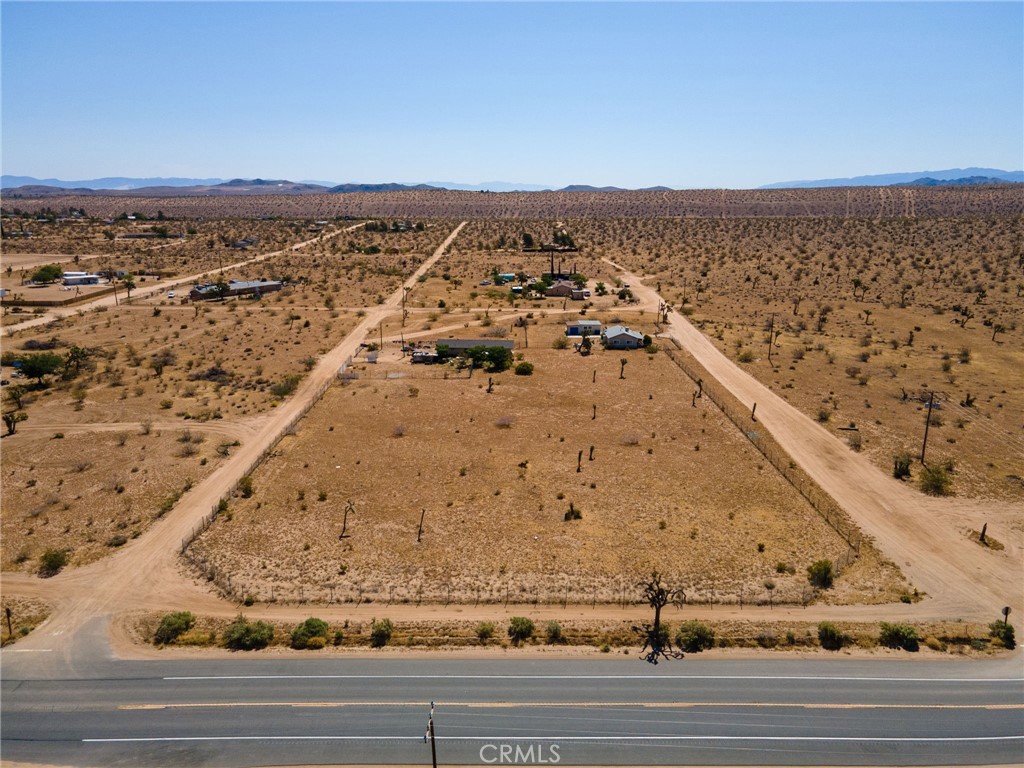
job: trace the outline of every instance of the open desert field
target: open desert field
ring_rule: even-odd
[[[379,293],[389,294],[448,234],[435,228],[407,233],[404,255],[388,234],[354,232],[340,254],[329,250],[326,242],[311,255],[298,251],[224,273],[227,280],[266,276],[291,281],[284,289],[255,300],[243,298],[186,303],[162,295],[124,302],[117,306],[81,310],[43,326],[10,332],[4,339],[5,410],[28,417],[4,438],[3,568],[37,571],[42,553],[53,548],[66,553],[69,567],[86,564],[121,546],[167,512],[183,492],[210,473],[261,425],[266,414],[291,394],[319,357],[349,336],[364,310],[342,308],[343,301],[362,307],[375,305]],[[55,359],[53,371],[36,380],[12,367],[16,360],[42,355]]]
[[[630,196],[616,217],[552,215],[456,219],[374,214],[355,225],[333,220],[319,232],[319,219],[193,221],[202,232],[156,251],[183,275],[224,264],[223,278],[286,280],[285,289],[253,299],[185,303],[160,292],[114,306],[89,305],[49,324],[11,330],[4,340],[5,379],[15,358],[51,351],[65,362],[39,385],[23,377],[4,389],[6,410],[28,416],[4,442],[3,568],[35,573],[45,549],[65,551],[72,569],[127,546],[181,503],[194,520],[211,508],[194,508],[188,488],[204,483],[203,499],[226,499],[212,525],[187,547],[187,568],[231,599],[255,602],[547,603],[632,603],[638,579],[656,568],[699,603],[899,603],[921,595],[869,537],[842,537],[708,398],[694,398],[696,386],[666,352],[673,342],[658,338],[661,304],[688,318],[727,355],[888,474],[897,453],[919,451],[925,416],[922,394],[936,392],[928,448],[930,463],[951,467],[953,494],[1011,504],[1021,501],[1023,400],[1011,382],[1022,367],[1019,216],[919,217],[924,202],[1000,208],[1003,192],[980,189],[965,197],[922,190],[915,219],[886,208],[886,218],[808,217],[778,206],[785,200],[811,205],[805,194],[695,195],[701,215],[657,218],[641,215],[651,195]],[[211,491],[206,482],[259,434],[325,356],[337,365],[363,343],[345,374],[310,396],[312,408],[245,480]],[[532,375],[412,364],[401,346],[455,338],[513,341],[514,363],[532,363]],[[626,325],[653,338],[651,350],[577,352],[565,336],[565,322],[583,319]],[[518,295],[510,288],[552,270],[578,275],[591,294],[583,300]],[[827,559],[840,571],[832,590],[812,590],[806,568]],[[774,216],[716,218],[713,205],[777,205]],[[179,218],[183,206],[207,202],[164,198],[160,208]],[[552,253],[523,246],[571,240],[576,247]],[[257,241],[241,253],[227,243],[258,231]],[[997,532],[1014,553],[1024,529]],[[422,196],[384,196],[377,203],[420,201]],[[308,206],[309,198],[291,197],[274,205]],[[868,198],[826,191],[831,202]],[[628,280],[643,281],[642,301],[629,290]],[[911,483],[916,487],[922,467],[911,460]],[[498,286],[495,273],[513,273],[515,280]]]
[[[332,194],[223,196],[128,197],[97,194],[14,198],[5,201],[5,208],[31,212],[85,208],[91,216],[114,217],[129,209],[154,218],[159,210],[172,217],[205,218],[254,218],[269,216],[285,219],[333,218],[341,215],[359,218],[538,219],[646,217],[719,218],[761,217],[846,218],[930,218],[946,216],[1018,216],[1024,213],[1024,200],[1013,184],[983,186],[916,187],[910,188],[863,187],[734,190],[722,189],[597,192],[516,192],[500,193],[436,190]]]
[[[898,453],[920,458],[929,394],[935,395],[926,455],[930,462],[953,465],[953,492],[967,496],[1024,501],[1024,388],[1017,385],[1024,367],[1024,282],[1020,217],[910,220],[758,219],[726,220],[623,220],[580,223],[573,228],[585,246],[660,285],[662,296],[753,375],[889,472]]]
[[[232,499],[229,511],[192,545],[192,555],[218,572],[231,574],[232,589],[258,600],[484,602],[611,602],[631,598],[634,583],[655,568],[684,584],[692,601],[766,601],[768,581],[777,601],[798,602],[811,599],[805,568],[819,558],[839,562],[849,547],[707,400],[691,408],[691,381],[662,353],[600,351],[586,357],[551,345],[564,334],[563,318],[549,317],[530,324],[530,348],[517,347],[515,355],[535,365],[531,376],[445,370],[443,366],[415,366],[393,354],[349,369],[353,378],[332,390],[252,477],[252,497]],[[847,601],[891,601],[908,589],[896,569],[866,546],[831,599]],[[650,320],[623,315],[631,327],[653,331]],[[570,509],[581,511],[582,520],[565,520]]]

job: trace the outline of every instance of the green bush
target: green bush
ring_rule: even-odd
[[[272,641],[274,631],[272,625],[262,621],[250,622],[240,613],[235,620],[225,629],[223,640],[224,647],[234,650],[252,650],[264,648]]]
[[[834,579],[834,569],[831,561],[822,559],[807,567],[808,579],[811,585],[823,589],[828,589],[833,585]]]
[[[489,622],[480,622],[476,627],[476,634],[481,643],[486,643],[493,635],[495,631],[495,627],[493,623]]]
[[[818,626],[818,637],[821,647],[827,650],[841,650],[846,643],[848,639],[835,625],[830,622],[821,622]]]
[[[952,494],[952,478],[950,473],[944,466],[938,465],[932,465],[924,468],[921,472],[919,481],[921,490],[927,494],[935,496],[947,496]]]
[[[546,635],[548,644],[555,644],[560,643],[564,640],[561,626],[557,621],[551,620],[546,625]]]
[[[292,374],[284,377],[281,382],[271,386],[270,391],[275,397],[284,398],[293,392],[301,379],[299,375]]]
[[[41,576],[47,577],[55,575],[68,563],[68,554],[65,550],[51,549],[47,549],[40,557],[40,567],[39,572]]]
[[[322,648],[326,643],[328,632],[328,624],[319,618],[311,617],[296,626],[291,635],[291,648],[296,649],[304,649],[318,647]],[[316,639],[320,640],[319,646],[311,642]]]
[[[715,633],[710,627],[697,620],[689,620],[681,623],[677,630],[675,638],[676,644],[681,650],[692,653],[696,653],[714,647]]]
[[[989,633],[992,638],[1000,643],[1007,649],[1012,649],[1016,647],[1015,638],[1015,633],[1013,625],[999,621],[994,621],[989,626]]]
[[[372,647],[379,648],[388,644],[391,640],[394,629],[394,625],[388,618],[378,620],[374,620],[371,625],[370,642]]]
[[[519,643],[532,637],[535,627],[533,621],[525,617],[517,617],[510,618],[508,630],[508,635],[514,645],[518,645]]]
[[[515,367],[514,371],[516,375],[527,376],[532,375],[534,368],[533,364],[525,361],[517,364]]]
[[[179,636],[191,629],[195,622],[195,617],[189,612],[184,611],[165,614],[154,635],[154,644],[167,644],[175,642]]]
[[[251,498],[254,493],[253,481],[250,475],[246,475],[239,480],[237,488],[243,498]]]
[[[898,648],[913,652],[919,651],[919,641],[915,628],[905,624],[892,624],[883,621],[880,626],[879,644],[891,648]]]
[[[911,476],[911,466],[913,459],[909,453],[904,452],[896,455],[894,458],[894,465],[893,474],[894,478],[902,480]]]

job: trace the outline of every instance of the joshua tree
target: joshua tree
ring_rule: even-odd
[[[686,598],[683,588],[671,588],[662,583],[661,574],[654,570],[649,579],[639,583],[644,599],[654,610],[654,623],[635,626],[633,629],[641,634],[644,640],[641,656],[647,663],[657,664],[660,659],[677,659],[685,656],[682,652],[673,648],[668,629],[661,624],[661,610],[670,603],[679,604]]]
[[[2,414],[2,418],[7,430],[7,434],[11,435],[16,434],[17,424],[28,419],[28,415],[22,411],[13,411]]]
[[[619,378],[624,380],[624,368],[628,362],[628,358],[620,358],[620,374]]]

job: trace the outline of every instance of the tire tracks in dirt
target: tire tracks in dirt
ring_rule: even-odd
[[[967,538],[969,526],[980,527],[982,521],[998,519],[1009,536],[1014,535],[1013,522],[1021,519],[1024,509],[1013,503],[929,497],[885,475],[866,458],[854,452],[720,352],[709,339],[679,313],[670,313],[662,334],[679,343],[722,386],[748,408],[756,407],[757,421],[805,472],[845,510],[864,533],[871,537],[884,555],[892,559],[918,588],[928,594],[928,611],[951,617],[997,620],[1004,605],[1016,612],[1024,610],[1024,551],[1017,533],[1003,551],[988,550]],[[614,261],[604,260],[621,271],[636,293],[660,300],[656,292]],[[918,611],[918,606],[903,605],[901,613],[912,618]]]

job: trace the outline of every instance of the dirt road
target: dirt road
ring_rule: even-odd
[[[134,299],[141,299],[170,290],[191,285],[203,279],[213,277],[224,272],[264,261],[287,252],[299,250],[317,242],[323,242],[364,226],[365,221],[357,224],[307,240],[279,250],[258,255],[252,258],[184,277],[176,278],[154,285],[134,289]],[[11,336],[20,331],[46,324],[58,319],[103,306],[114,306],[121,300],[114,294],[108,294],[93,300],[79,303],[69,307],[54,308],[42,315],[36,316],[22,322],[6,326],[3,330],[4,335]]]
[[[726,357],[706,336],[678,313],[670,313],[662,335],[676,340],[724,387],[750,409],[756,404],[756,419],[762,429],[768,431],[797,464],[840,504],[866,535],[872,537],[882,553],[898,564],[915,587],[928,594],[928,611],[952,617],[997,619],[1002,606],[1010,606],[1015,614],[1024,611],[1024,554],[1021,531],[1024,509],[1011,503],[929,497],[886,475]],[[1007,547],[1001,551],[990,550],[968,539],[970,529],[979,530],[984,522],[1004,533],[1000,540]],[[624,268],[606,259],[620,270],[636,295],[652,301],[660,297]],[[914,616],[919,607],[906,606],[906,616]]]
[[[343,363],[355,354],[366,335],[388,315],[399,310],[404,290],[414,290],[418,278],[438,261],[464,226],[463,221],[446,239],[430,258],[384,303],[367,310],[365,318],[340,344],[323,356],[297,389],[232,455],[207,478],[182,497],[172,511],[133,542],[114,555],[78,569],[64,572],[44,582],[32,577],[5,573],[3,580],[4,593],[41,595],[57,607],[44,629],[19,644],[24,649],[38,643],[58,653],[66,650],[60,639],[69,637],[92,616],[112,614],[147,604],[153,594],[168,589],[176,594],[183,589],[186,603],[208,601],[212,596],[187,579],[181,579],[178,557],[181,542],[237,483],[268,446],[272,445],[287,428],[336,376]]]
[[[1022,510],[1011,505],[927,497],[889,478],[729,360],[683,317],[671,313],[663,334],[677,340],[724,387],[750,408],[756,401],[758,422],[847,512],[929,598],[914,605],[777,607],[773,609],[724,607],[687,608],[688,614],[722,618],[876,621],[882,619],[936,620],[961,618],[988,621],[998,617],[1002,605],[1024,613],[1021,526]],[[388,315],[399,311],[403,294],[440,258],[464,226],[464,221],[385,304],[366,309],[367,315],[345,340],[323,357],[289,400],[258,423],[233,457],[181,499],[174,510],[135,541],[108,558],[44,581],[27,574],[3,574],[4,592],[46,599],[56,606],[46,625],[18,643],[20,649],[47,649],[56,661],[70,653],[69,637],[90,618],[138,611],[186,608],[202,615],[230,616],[239,610],[188,575],[177,557],[181,541],[235,485],[248,468],[336,375],[342,364],[356,353],[362,340]],[[389,605],[389,615],[396,620],[498,618],[523,607],[453,605]],[[530,606],[531,616],[637,619],[646,614],[641,607]],[[380,614],[382,605],[355,605],[317,606],[317,613],[327,620],[369,618]],[[982,520],[1007,531],[1001,553],[984,548],[966,538],[967,528],[979,528]],[[297,621],[309,615],[307,606],[260,606],[259,616]],[[657,307],[662,299],[639,278],[619,268],[644,307]]]

